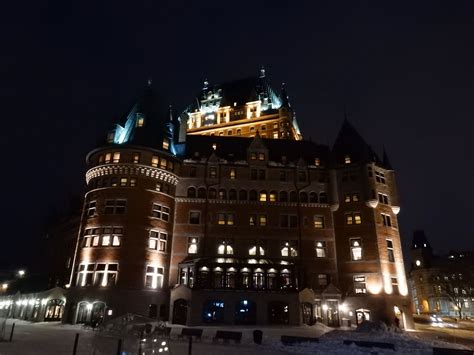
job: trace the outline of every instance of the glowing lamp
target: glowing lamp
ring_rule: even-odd
[[[327,311],[328,309],[328,305],[327,304],[323,304],[322,307],[323,311]]]

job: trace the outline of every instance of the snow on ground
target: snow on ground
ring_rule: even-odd
[[[363,332],[348,330],[335,330],[320,324],[314,326],[288,327],[240,327],[224,326],[214,327],[208,326],[204,327],[202,342],[193,342],[193,355],[223,354],[228,355],[257,354],[261,355],[316,354],[366,354],[376,351],[380,354],[393,354],[393,350],[366,348],[361,348],[354,345],[343,345],[343,340],[365,340],[391,343],[395,344],[396,353],[421,354],[432,354],[432,346],[456,348],[467,348],[454,344],[420,339],[408,332],[394,332],[390,330],[374,332],[369,331]],[[57,323],[32,323],[18,320],[14,320],[16,324],[15,331],[12,343],[0,342],[0,355],[24,354],[29,355],[70,355],[72,352],[75,334],[79,333],[79,339],[77,355],[93,355],[112,354],[116,353],[118,339],[98,331],[86,330],[79,325],[68,325]],[[213,344],[212,339],[216,330],[235,330],[242,331],[243,335],[241,344]],[[174,355],[188,354],[188,342],[183,340],[177,340],[177,336],[181,331],[182,326],[173,326],[169,343],[170,353]],[[290,335],[320,338],[320,343],[309,343],[290,346],[284,346],[280,341],[281,335]],[[254,345],[252,333],[256,328],[263,331],[263,345]],[[133,344],[133,353],[137,354],[138,342]],[[8,320],[7,329],[8,335],[11,328],[12,320]]]

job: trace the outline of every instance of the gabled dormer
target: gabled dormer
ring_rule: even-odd
[[[268,156],[269,150],[265,145],[258,131],[250,144],[247,150],[247,157],[249,164],[262,164],[266,165],[268,161]]]

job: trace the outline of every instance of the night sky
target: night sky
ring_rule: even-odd
[[[110,126],[130,105],[150,76],[160,92],[165,106],[171,102],[178,111],[190,104],[205,78],[214,83],[258,74],[261,65],[266,68],[267,76],[277,89],[284,81],[304,136],[331,146],[343,121],[345,104],[351,121],[378,153],[384,144],[397,174],[402,205],[399,217],[402,238],[406,250],[414,229],[424,228],[435,250],[442,252],[455,248],[474,248],[472,170],[474,101],[474,1],[304,1],[197,1],[186,3],[179,1],[116,1],[105,4],[63,1],[33,1],[4,3],[0,17],[0,73],[2,173],[1,234],[0,263],[18,266],[29,263],[29,257],[37,253],[46,218],[54,210],[65,210],[70,196],[81,193],[84,185],[85,155],[103,137]]]

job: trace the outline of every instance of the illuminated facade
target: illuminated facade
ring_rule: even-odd
[[[192,325],[207,323],[244,324],[312,324],[316,319],[335,327],[345,320],[380,319],[393,321],[396,310],[408,326],[409,302],[396,217],[399,210],[393,171],[386,157],[381,161],[346,120],[332,149],[302,139],[286,94],[276,95],[268,84],[263,70],[259,77],[211,87],[206,83],[196,109],[185,112],[178,120],[158,109],[150,86],[122,123],[109,132],[106,143],[88,154],[87,191],[71,276],[66,319],[72,322],[89,322],[129,312],[168,319],[174,323]]]

